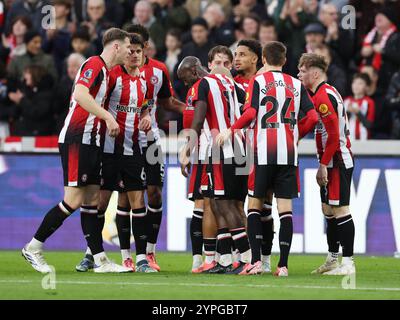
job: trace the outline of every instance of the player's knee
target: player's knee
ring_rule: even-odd
[[[162,193],[160,188],[158,187],[153,187],[149,188],[147,193],[148,197],[149,204],[158,207],[162,204]]]

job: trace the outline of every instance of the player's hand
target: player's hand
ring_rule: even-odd
[[[120,129],[118,124],[114,118],[110,115],[105,121],[108,131],[108,133],[110,137],[115,137],[119,135]]]
[[[140,119],[139,126],[139,130],[144,131],[148,131],[151,127],[151,119],[150,115],[147,115]]]
[[[225,129],[225,130],[219,133],[216,138],[216,144],[219,146],[223,146],[225,142],[226,141],[231,138],[232,134],[232,133],[231,129]]]
[[[316,177],[317,182],[320,187],[326,186],[328,183],[328,173],[326,165],[320,164]]]
[[[181,172],[184,177],[188,177],[190,172],[191,165],[190,160],[190,154],[189,145],[185,145],[183,149],[182,149],[180,153],[179,158],[181,165]]]

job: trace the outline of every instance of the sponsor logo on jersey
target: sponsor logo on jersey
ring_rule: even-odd
[[[329,110],[328,106],[325,104],[321,104],[319,107],[319,112],[323,114],[326,114]]]
[[[116,105],[116,110],[117,112],[130,113],[139,113],[141,112],[141,108],[139,108],[136,106]]]
[[[159,80],[158,80],[157,76],[154,76],[154,75],[150,78],[150,82],[154,85],[156,85],[157,84]]]

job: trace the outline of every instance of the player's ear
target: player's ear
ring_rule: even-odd
[[[263,65],[267,64],[266,63],[266,60],[264,56],[263,55],[262,60]]]

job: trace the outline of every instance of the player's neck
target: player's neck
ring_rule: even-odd
[[[356,94],[358,95],[353,95],[354,99],[359,100],[365,97],[365,94]]]
[[[278,71],[282,72],[282,66],[273,66],[266,64],[264,65],[264,69],[265,71],[264,72]]]
[[[134,76],[138,76],[140,73],[139,68],[135,66],[131,67],[130,67],[126,65],[125,66],[125,67],[129,75]]]
[[[315,94],[317,90],[320,86],[321,84],[325,82],[325,80],[323,79],[317,79],[319,80],[315,81],[314,85],[310,88],[313,93]]]
[[[108,70],[110,70],[117,65],[116,61],[116,57],[114,53],[109,51],[110,50],[105,49],[101,54],[100,56],[103,60],[105,63]]]
[[[255,74],[256,76],[257,70],[255,65],[254,67],[253,67],[248,70],[243,70],[242,75],[243,78],[246,79],[251,79]]]

